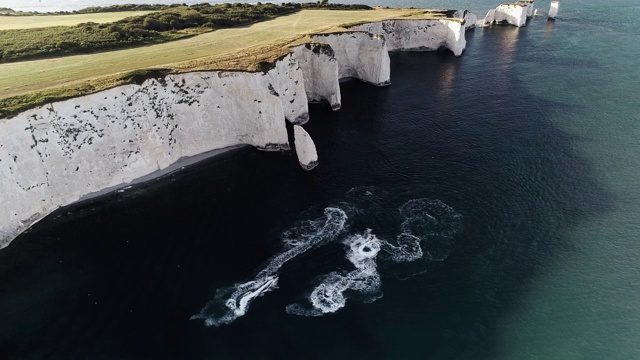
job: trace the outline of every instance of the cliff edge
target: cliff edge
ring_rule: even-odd
[[[24,230],[56,209],[105,190],[125,186],[133,181],[168,169],[182,159],[237,145],[250,145],[265,151],[290,150],[285,120],[294,124],[294,135],[299,164],[308,171],[318,165],[318,155],[311,136],[300,126],[309,121],[308,102],[326,101],[335,111],[341,107],[339,79],[354,78],[379,86],[390,85],[390,63],[388,51],[431,50],[446,46],[458,57],[464,49],[464,20],[396,20],[358,25],[360,30],[313,35],[314,42],[292,48],[289,54],[279,59],[264,72],[220,71],[194,72],[147,79],[140,84],[123,85],[93,94],[52,103],[21,113],[10,119],[0,119],[0,204],[0,248],[5,247]]]

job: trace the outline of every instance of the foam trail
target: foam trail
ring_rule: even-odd
[[[277,273],[284,264],[299,255],[317,245],[321,245],[334,239],[343,231],[347,218],[346,213],[341,209],[328,207],[324,212],[326,219],[322,226],[320,220],[305,222],[301,227],[293,229],[285,233],[289,238],[283,240],[290,248],[274,257],[257,275],[254,280],[217,290],[215,298],[207,303],[200,313],[192,316],[190,320],[199,319],[204,320],[207,326],[218,326],[229,323],[246,314],[250,304],[253,300],[267,292],[276,288],[278,279]],[[300,235],[294,239],[290,238],[292,234]]]
[[[291,304],[286,307],[287,313],[306,316],[319,316],[337,311],[345,306],[348,296],[354,296],[365,302],[372,302],[381,297],[381,280],[377,264],[379,251],[383,251],[381,259],[406,264],[401,266],[413,270],[431,261],[444,260],[450,253],[452,241],[462,230],[462,216],[442,201],[424,198],[409,200],[398,209],[404,220],[400,225],[400,231],[394,243],[375,237],[369,228],[362,234],[348,236],[342,241],[346,248],[345,256],[353,266],[354,270],[329,273],[320,278],[320,284],[311,291],[308,304]],[[350,190],[350,199],[358,203],[344,202],[339,207],[329,207],[324,210],[325,217],[301,222],[282,233],[284,250],[275,256],[259,271],[253,280],[217,290],[215,297],[197,314],[190,319],[203,319],[207,326],[227,324],[246,314],[252,301],[277,287],[278,273],[284,264],[301,254],[335,240],[344,233],[348,217],[346,211],[358,222],[364,216],[367,225],[376,219],[372,214],[378,217],[387,216],[376,196],[367,188]],[[417,261],[424,258],[428,261]]]
[[[286,311],[291,314],[306,316],[319,316],[337,311],[346,305],[346,298],[345,293],[350,290],[359,295],[364,295],[364,301],[372,302],[382,296],[380,275],[377,270],[377,255],[381,250],[390,256],[387,258],[395,262],[409,263],[424,258],[423,245],[427,248],[428,261],[443,260],[448,254],[450,247],[450,242],[462,229],[461,215],[439,200],[425,199],[414,199],[407,202],[398,209],[405,219],[400,227],[401,232],[396,239],[396,245],[383,239],[379,239],[368,229],[363,234],[349,237],[344,242],[348,247],[345,257],[355,266],[355,270],[345,273],[333,272],[323,277],[321,283],[313,290],[309,296],[310,307],[299,304],[291,304],[286,307]]]
[[[357,268],[345,274],[343,273],[333,272],[325,276],[321,284],[312,291],[309,297],[311,309],[300,304],[291,304],[286,307],[286,311],[291,314],[307,316],[320,316],[327,313],[333,313],[346,305],[346,299],[344,293],[348,290],[354,290],[360,292],[369,301],[373,301],[381,296],[380,289],[380,277],[377,271],[376,257],[381,247],[381,241],[371,234],[371,230],[367,229],[363,235],[350,236],[343,243],[348,246],[346,258]]]
[[[314,246],[334,239],[344,228],[347,218],[346,213],[342,210],[338,208],[326,208],[325,213],[327,219],[323,227],[315,233],[302,238],[293,248],[278,255],[257,275],[264,276],[274,273],[280,269],[282,265],[300,254],[305,252]]]
[[[423,245],[429,259],[433,261],[442,261],[447,257],[451,249],[451,241],[463,230],[462,221],[462,216],[449,206],[439,200],[422,198],[410,200],[400,207],[399,211],[405,217],[405,221],[401,225],[402,232],[399,236],[398,241],[401,247],[403,242],[407,244],[406,239],[399,239],[404,235],[417,238]]]
[[[420,244],[421,238],[408,234],[405,233],[398,235],[397,240],[398,245],[397,246],[383,240],[381,242],[381,247],[386,253],[390,254],[391,258],[394,262],[409,262],[417,260],[423,257],[423,252]]]

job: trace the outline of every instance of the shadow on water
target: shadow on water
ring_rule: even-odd
[[[458,59],[446,52],[392,55],[392,86],[382,89],[353,81],[342,83],[343,108],[334,113],[326,106],[311,106],[311,123],[305,126],[316,142],[321,164],[312,174],[301,171],[293,154],[266,154],[247,148],[233,151],[150,183],[55,212],[0,253],[0,351],[3,358],[188,358],[245,359],[316,358],[495,359],[500,320],[518,306],[518,299],[532,279],[540,275],[542,264],[556,260],[559,254],[573,250],[563,235],[579,222],[607,210],[608,196],[595,181],[588,163],[572,150],[573,138],[553,125],[549,114],[562,106],[533,96],[514,74],[514,65],[527,47],[526,29],[501,27],[471,31],[465,55]],[[463,215],[464,230],[456,239],[445,261],[431,263],[426,272],[415,276],[401,276],[390,266],[381,266],[383,298],[369,305],[351,301],[338,313],[318,318],[294,317],[283,312],[315,276],[337,267],[320,259],[343,257],[339,246],[324,248],[283,269],[279,289],[254,302],[248,316],[222,328],[204,328],[201,322],[189,320],[219,288],[249,279],[266,260],[280,249],[278,231],[318,209],[341,200],[351,188],[369,186],[380,196],[380,210],[389,216],[366,218],[357,226],[369,226],[382,235],[397,232],[397,208],[408,200],[418,198],[439,199]]]

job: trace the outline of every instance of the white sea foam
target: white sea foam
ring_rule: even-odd
[[[462,216],[449,206],[439,200],[422,198],[410,200],[400,207],[399,211],[405,217],[405,221],[401,225],[401,229],[402,233],[398,236],[398,242],[400,246],[411,243],[413,238],[417,238],[419,243],[422,245],[422,249],[428,256],[429,260],[436,261],[440,261],[445,260],[451,250],[452,241],[462,230]],[[402,237],[405,235],[410,237],[408,238]]]
[[[381,248],[391,256],[391,260],[395,262],[409,262],[414,261],[423,257],[423,252],[420,243],[421,239],[412,235],[403,233],[397,236],[397,246],[386,241],[381,241]]]
[[[355,270],[347,272],[333,272],[323,277],[320,284],[313,290],[309,296],[310,307],[299,304],[292,304],[286,307],[286,311],[291,314],[307,316],[320,316],[327,313],[332,313],[344,307],[347,299],[345,294],[350,290],[363,297],[365,302],[373,301],[382,296],[380,275],[377,270],[377,255],[382,250],[394,262],[412,262],[424,257],[423,245],[429,248],[429,260],[433,260],[432,252],[437,253],[438,260],[443,259],[448,253],[450,240],[462,230],[461,215],[439,200],[425,199],[412,199],[399,208],[400,213],[405,219],[401,225],[401,232],[396,238],[396,244],[377,238],[369,229],[362,234],[349,237],[343,242],[347,247],[346,258],[355,266]],[[372,196],[367,190],[366,195]]]
[[[345,291],[350,290],[357,291],[371,299],[380,298],[380,277],[377,271],[376,257],[381,247],[381,241],[371,234],[369,229],[364,234],[351,236],[345,240],[344,244],[348,247],[346,257],[354,266],[355,270],[344,273],[333,272],[325,276],[322,281],[311,293],[309,297],[311,309],[300,304],[292,304],[286,307],[286,311],[291,314],[307,316],[318,316],[328,313],[333,313],[346,305]]]
[[[394,242],[378,238],[368,229],[362,234],[346,236],[343,241],[346,249],[345,256],[353,266],[352,270],[334,271],[319,278],[319,283],[308,296],[308,304],[295,303],[286,307],[287,313],[306,316],[319,316],[337,311],[345,306],[348,298],[354,297],[366,302],[372,302],[381,297],[381,282],[377,261],[382,258],[398,263],[411,263],[426,257],[425,261],[444,260],[450,251],[452,240],[462,229],[462,216],[440,200],[424,199],[412,199],[398,209],[404,219]],[[253,280],[218,290],[215,297],[193,319],[204,319],[207,326],[227,324],[246,314],[252,301],[277,287],[278,273],[284,264],[301,254],[342,237],[347,227],[347,213],[358,221],[363,217],[370,222],[373,209],[380,211],[375,194],[367,188],[357,188],[348,193],[350,202],[340,203],[340,207],[329,207],[325,209],[323,218],[302,221],[282,233],[284,250],[275,256],[259,271]],[[381,250],[384,257],[377,257]]]
[[[336,238],[344,228],[347,218],[345,212],[338,208],[326,208],[324,212],[326,219],[319,219],[314,221],[304,222],[302,226],[293,228],[284,234],[285,239],[288,249],[272,258],[264,268],[260,270],[254,280],[217,290],[215,298],[207,303],[200,313],[192,316],[191,319],[203,319],[207,326],[217,326],[230,323],[247,312],[250,304],[253,300],[267,292],[276,288],[278,279],[277,273],[285,263],[315,246],[323,244]],[[292,233],[297,235],[296,239],[291,238]]]

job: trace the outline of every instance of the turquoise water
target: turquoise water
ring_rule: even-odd
[[[464,359],[640,359],[640,93],[640,31],[636,23],[640,8],[634,1],[565,1],[555,22],[534,18],[526,28],[498,27],[470,31],[467,51],[460,59],[444,53],[392,55],[392,86],[377,88],[355,82],[343,83],[343,108],[336,114],[321,106],[312,108],[312,122],[306,127],[317,144],[321,165],[310,175],[301,171],[292,155],[267,154],[244,148],[144,186],[59,211],[0,253],[0,354],[2,358],[136,358],[279,359],[283,358]],[[353,270],[341,243],[369,228],[381,239],[393,239],[407,218],[399,211],[418,200],[438,222],[418,223],[430,233],[423,246],[432,258],[402,265],[381,257],[377,267],[383,285],[373,294],[350,293],[344,308],[320,317],[293,316],[284,310],[291,304],[306,304],[310,290],[327,279],[322,274]],[[220,327],[205,327],[202,321],[189,320],[221,289],[250,280],[283,250],[282,238],[301,239],[328,206],[343,209],[350,219],[339,240],[309,251],[286,263],[279,271],[279,287],[254,301],[246,315]],[[485,1],[393,2],[391,6],[469,8],[479,15],[497,3]],[[549,4],[537,5],[545,13]]]
[[[517,66],[518,76],[535,95],[561,104],[562,108],[551,113],[552,122],[576,138],[575,148],[593,168],[598,182],[613,195],[612,209],[588,221],[580,222],[572,231],[565,235],[573,250],[556,260],[544,265],[541,276],[530,285],[517,310],[501,324],[501,357],[507,359],[640,359],[640,217],[640,95],[637,88],[640,83],[640,30],[633,24],[640,11],[640,4],[630,1],[565,2],[562,5],[562,18],[547,29],[539,30],[530,51],[536,54],[531,60],[520,59]]]

